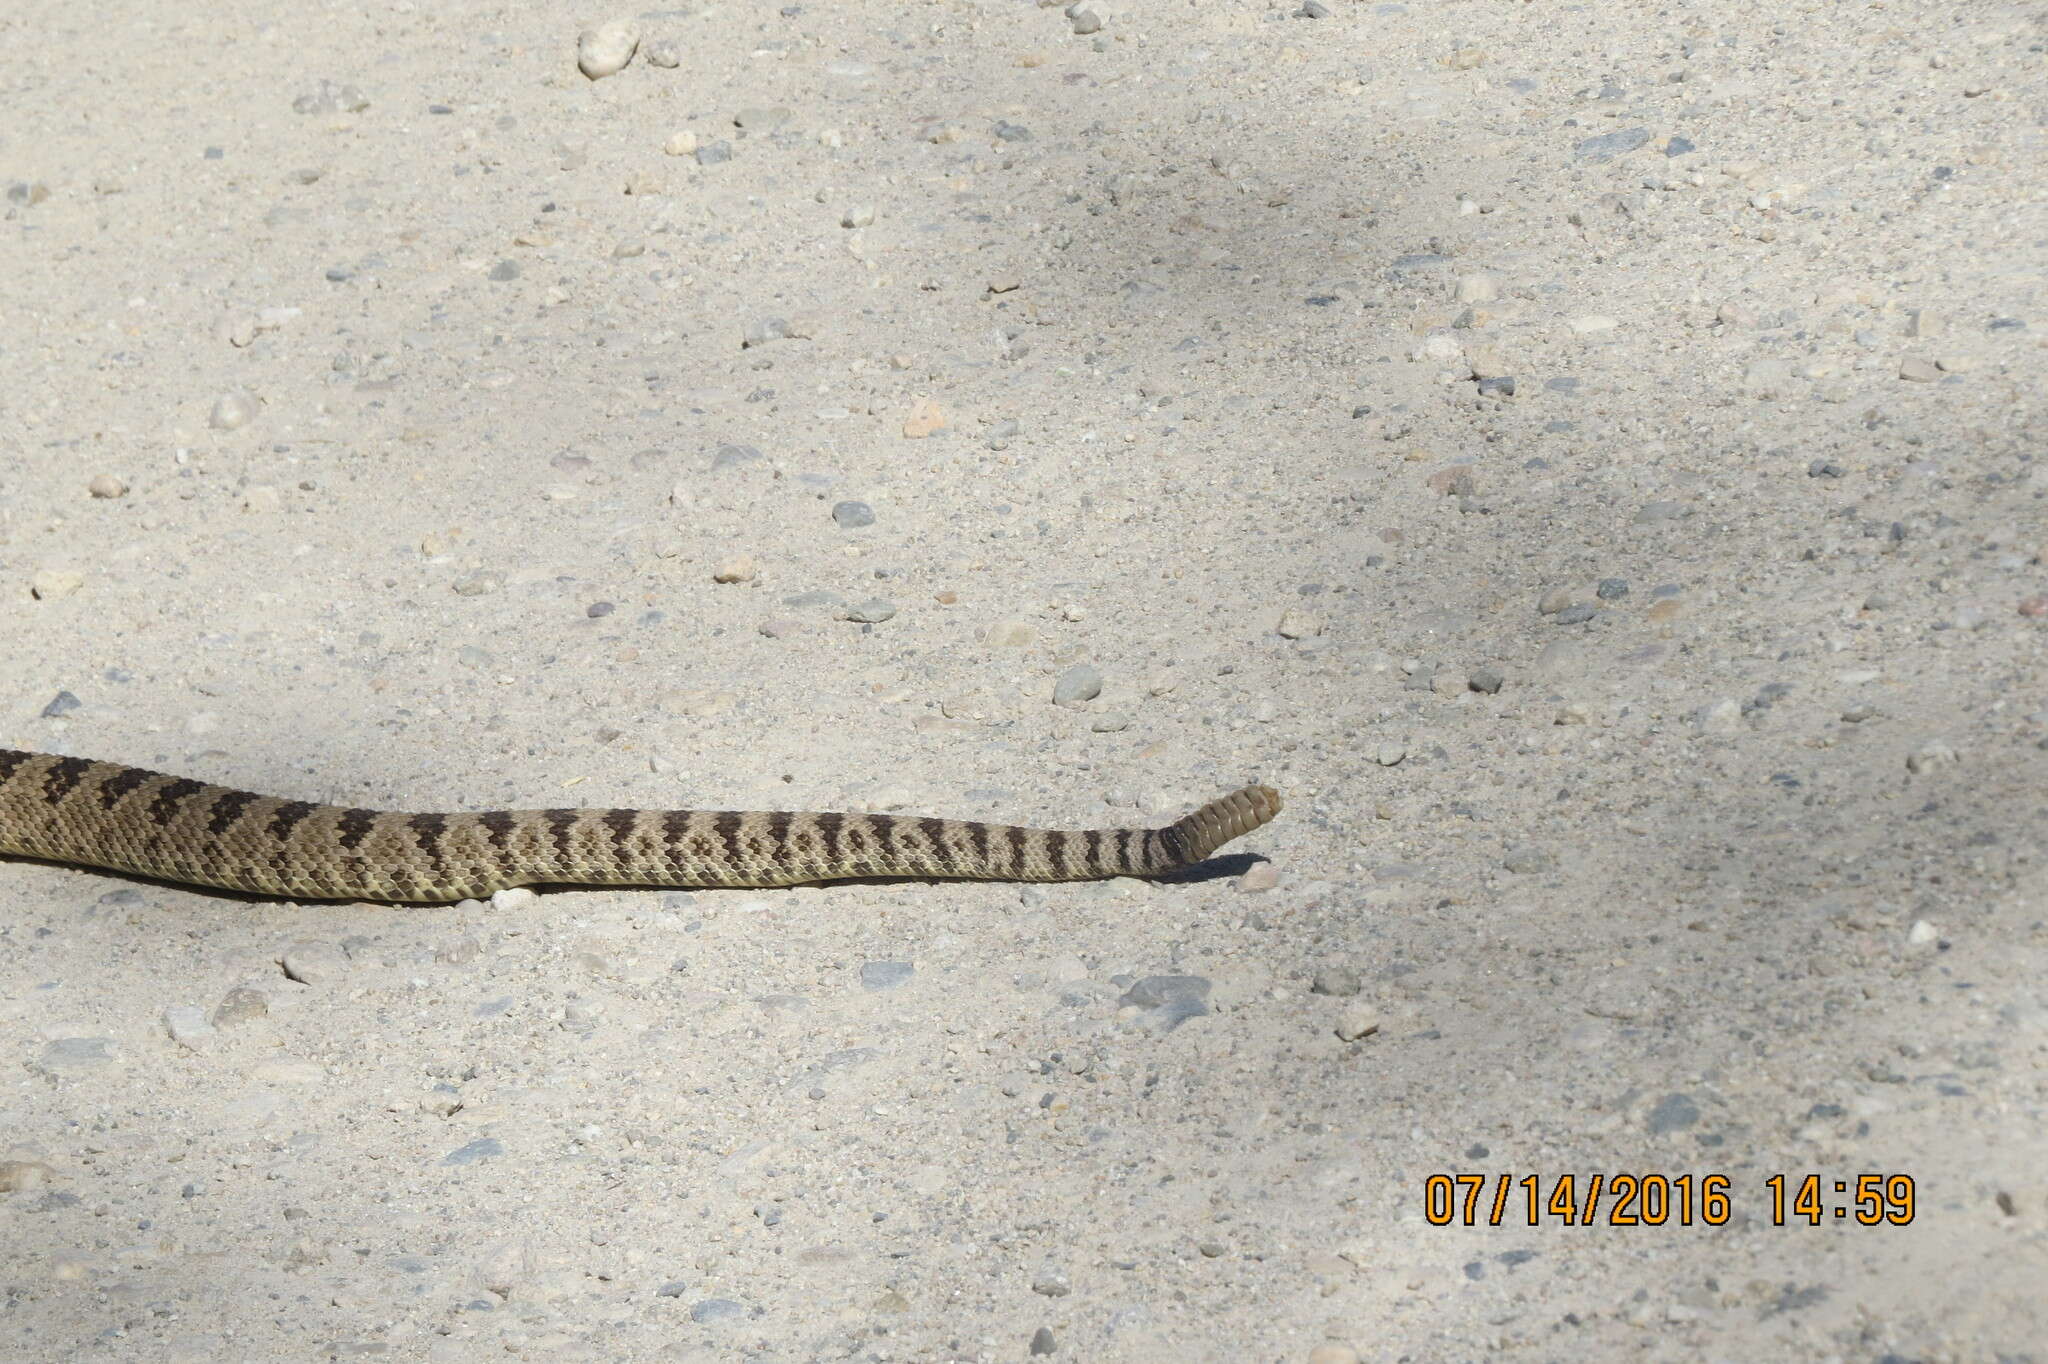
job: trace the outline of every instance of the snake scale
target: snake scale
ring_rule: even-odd
[[[497,890],[534,884],[712,887],[765,887],[864,877],[953,878],[1054,881],[1157,875],[1202,861],[1220,846],[1270,821],[1282,807],[1278,792],[1250,785],[1161,828],[1062,831],[928,817],[869,814],[606,809],[557,809],[463,813],[388,812],[276,798],[113,763],[0,748],[0,852],[198,885],[300,899],[431,903],[486,896]]]

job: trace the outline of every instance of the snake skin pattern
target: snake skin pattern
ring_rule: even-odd
[[[1203,861],[1219,846],[1271,820],[1282,806],[1277,791],[1250,785],[1160,829],[1049,830],[948,819],[880,814],[569,809],[456,813],[387,812],[274,798],[113,763],[0,748],[0,852],[187,883],[299,899],[443,903],[530,884],[708,887],[767,887],[861,877],[959,878],[1052,881],[1155,875]]]

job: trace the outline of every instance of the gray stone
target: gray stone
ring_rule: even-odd
[[[1641,147],[1651,140],[1651,131],[1644,127],[1636,127],[1584,139],[1574,145],[1574,155],[1584,161],[1603,162]]]
[[[745,1307],[738,1302],[726,1299],[706,1299],[694,1304],[689,1311],[692,1319],[695,1323],[704,1324],[740,1318],[745,1315]]]
[[[890,619],[898,612],[895,604],[879,598],[872,598],[847,608],[841,615],[842,619],[858,623],[880,623]]]
[[[1207,1001],[1212,986],[1208,978],[1190,975],[1161,975],[1142,978],[1132,984],[1118,1000],[1119,1004],[1136,1007],[1146,1011],[1143,1018],[1146,1025],[1163,1032],[1172,1030],[1190,1018],[1210,1013]]]
[[[1361,987],[1360,979],[1357,973],[1349,968],[1340,966],[1320,968],[1314,975],[1311,987],[1313,993],[1335,997],[1348,997],[1357,995]]]
[[[1646,1127],[1651,1134],[1663,1134],[1683,1130],[1696,1124],[1702,1116],[1697,1103],[1685,1093],[1671,1093],[1658,1100],[1646,1117]]]
[[[1055,704],[1065,706],[1080,705],[1101,695],[1104,680],[1099,670],[1091,664],[1077,664],[1064,671],[1055,682],[1053,698]]]
[[[872,961],[861,964],[860,972],[861,985],[869,991],[880,991],[896,988],[908,982],[914,974],[914,963],[900,961]]]
[[[849,500],[836,503],[832,509],[832,518],[841,529],[850,530],[868,527],[875,523],[876,517],[870,505],[862,501]]]
[[[72,1071],[88,1069],[107,1064],[116,1059],[115,1044],[112,1039],[103,1037],[74,1037],[54,1040],[45,1045],[40,1055],[40,1064],[47,1070]]]
[[[504,1154],[502,1145],[497,1139],[485,1137],[474,1140],[447,1154],[440,1163],[446,1166],[465,1166]]]

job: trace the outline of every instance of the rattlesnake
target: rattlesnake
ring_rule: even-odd
[[[383,812],[269,797],[119,764],[0,748],[0,852],[187,883],[301,899],[445,902],[535,883],[710,887],[765,887],[861,877],[959,878],[1050,881],[1157,875],[1204,860],[1219,846],[1272,820],[1282,804],[1272,787],[1250,785],[1161,828],[1061,831],[946,819],[880,814],[572,809],[446,813]]]

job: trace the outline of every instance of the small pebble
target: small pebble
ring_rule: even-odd
[[[681,58],[679,42],[669,39],[662,39],[643,45],[641,52],[648,64],[654,67],[665,69],[673,69],[679,66]]]
[[[71,570],[43,569],[33,574],[30,581],[31,594],[38,600],[52,600],[67,597],[79,591],[85,581],[83,573]]]
[[[531,908],[538,903],[538,895],[528,887],[514,887],[494,891],[490,897],[491,907],[497,911],[523,911]]]
[[[1335,1033],[1342,1041],[1353,1042],[1376,1033],[1381,1025],[1381,1018],[1377,1011],[1369,1005],[1358,1004],[1346,1007],[1335,1026]]]
[[[1285,610],[1276,626],[1277,633],[1287,639],[1302,639],[1321,635],[1325,627],[1320,617],[1311,612],[1296,608]]]
[[[692,130],[684,129],[673,132],[663,145],[664,153],[671,156],[693,155],[698,149],[699,143],[696,133]]]
[[[493,572],[484,571],[472,574],[457,580],[451,584],[452,590],[458,595],[473,597],[485,595],[498,591],[505,585],[503,575]]]
[[[1029,1342],[1029,1354],[1033,1356],[1050,1356],[1056,1352],[1057,1346],[1053,1334],[1048,1328],[1041,1326],[1034,1331]]]
[[[1064,12],[1070,23],[1072,32],[1079,36],[1091,35],[1101,31],[1102,21],[1099,15],[1086,5],[1077,3],[1069,6]]]
[[[1472,691],[1484,694],[1497,694],[1504,684],[1504,676],[1498,669],[1482,666],[1471,671],[1467,678],[1467,684]]]
[[[630,62],[638,47],[640,39],[639,31],[629,20],[617,19],[602,24],[581,34],[578,41],[577,67],[588,79],[595,80],[615,74]]]
[[[104,1037],[72,1037],[53,1040],[43,1047],[39,1059],[41,1066],[49,1070],[73,1071],[90,1069],[115,1061],[119,1055],[114,1040]]]
[[[690,1310],[691,1319],[698,1324],[703,1324],[739,1318],[745,1315],[745,1307],[737,1301],[723,1299],[707,1299],[694,1304]]]
[[[211,1021],[215,1027],[231,1026],[268,1016],[268,997],[263,991],[248,987],[237,987],[227,991],[213,1012]]]
[[[1928,920],[1917,920],[1911,925],[1907,937],[1908,943],[1915,946],[1923,946],[1932,944],[1938,941],[1940,936],[1939,929]]]
[[[129,485],[118,477],[108,474],[100,474],[92,479],[88,485],[89,495],[96,499],[115,499],[124,495],[128,490]]]
[[[1105,680],[1099,670],[1091,664],[1077,664],[1067,669],[1056,679],[1053,691],[1053,700],[1056,705],[1067,706],[1082,704],[1099,696]]]
[[[1933,361],[1917,355],[1907,355],[1901,359],[1897,376],[1902,380],[1913,382],[1934,382],[1939,376],[1939,371]]]
[[[768,316],[754,319],[743,330],[741,345],[743,349],[756,348],[774,341],[788,338],[791,334],[789,320],[779,316]]]
[[[984,642],[996,647],[1011,648],[1025,648],[1037,640],[1037,631],[1030,622],[1013,618],[996,622],[988,627],[984,633]]]
[[[702,166],[710,166],[729,162],[733,155],[731,143],[725,140],[718,140],[699,147],[695,153],[695,160]]]
[[[919,398],[913,404],[912,409],[902,426],[902,436],[911,439],[927,438],[948,425],[948,419],[938,404],[929,398]]]
[[[1335,997],[1348,997],[1357,995],[1362,985],[1358,974],[1348,967],[1332,966],[1319,969],[1313,976],[1311,987],[1313,993]]]
[[[77,696],[67,690],[60,690],[40,711],[41,718],[59,718],[80,708],[82,704]]]
[[[872,598],[846,608],[837,614],[837,619],[858,623],[881,623],[893,618],[898,609],[894,603],[880,598]]]
[[[722,584],[731,584],[755,581],[758,575],[758,569],[754,560],[749,556],[741,555],[724,561],[714,572],[713,577],[714,582]]]
[[[1960,760],[1957,751],[1947,743],[1937,740],[1924,744],[1906,758],[1908,771],[1917,774],[1956,764]]]
[[[915,972],[913,963],[901,961],[870,961],[862,964],[859,973],[862,987],[873,992],[897,988],[910,980]]]
[[[836,503],[831,510],[832,518],[841,529],[848,530],[864,528],[875,524],[876,516],[870,505],[862,501],[849,500]]]

